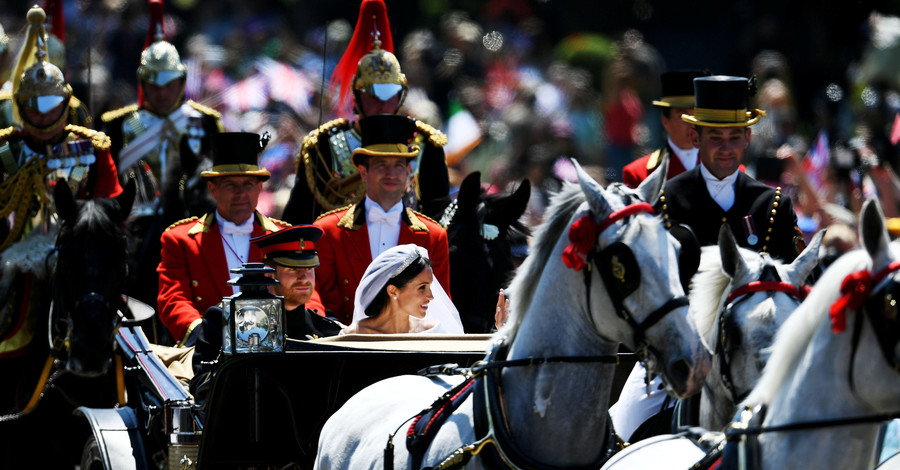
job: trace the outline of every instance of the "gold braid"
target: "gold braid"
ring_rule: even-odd
[[[14,224],[0,246],[0,252],[5,250],[22,235],[26,222],[29,217],[29,206],[32,201],[32,195],[36,196],[41,204],[45,206],[51,203],[44,182],[44,177],[47,172],[44,159],[39,157],[30,159],[14,174],[0,184],[0,217],[6,217],[15,211]]]

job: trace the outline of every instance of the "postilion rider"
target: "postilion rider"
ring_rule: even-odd
[[[401,114],[408,90],[407,80],[393,51],[393,43],[384,0],[365,0],[361,3],[358,20],[353,36],[331,77],[332,86],[339,86],[338,97],[339,107],[343,107],[352,90],[353,111],[357,120],[341,118],[325,123],[304,138],[296,163],[296,180],[282,215],[283,219],[293,224],[308,223],[323,213],[358,202],[365,197],[365,188],[353,159],[353,153],[361,144],[362,139],[358,121],[366,117],[380,114]],[[410,118],[416,129],[413,145],[420,150],[410,161],[410,182],[403,196],[405,205],[435,219],[439,218],[446,205],[449,192],[449,179],[443,147],[447,142],[447,136],[421,120]]]
[[[33,8],[28,13],[29,27],[23,53],[34,55],[35,62],[17,77],[13,92],[15,111],[21,118],[22,125],[0,129],[0,251],[3,255],[4,268],[0,281],[0,358],[21,353],[22,348],[29,343],[32,334],[38,334],[39,326],[19,321],[38,317],[27,313],[28,309],[17,309],[12,306],[22,305],[25,277],[18,274],[36,272],[34,260],[44,261],[44,255],[54,243],[53,229],[56,224],[56,214],[50,195],[55,184],[67,184],[77,199],[118,196],[122,191],[109,150],[110,142],[104,133],[68,124],[71,90],[59,68],[46,61],[46,46],[43,42],[45,14],[40,8]],[[31,308],[50,308],[36,305],[50,296],[30,295]]]

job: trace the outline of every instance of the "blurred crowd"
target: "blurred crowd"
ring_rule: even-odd
[[[575,158],[603,182],[619,181],[623,165],[659,147],[664,139],[657,110],[649,103],[659,95],[659,74],[683,64],[713,72],[756,76],[756,106],[768,114],[755,128],[745,167],[757,179],[781,186],[793,197],[805,235],[836,223],[852,229],[863,198],[879,196],[888,218],[899,217],[900,182],[896,174],[900,131],[900,18],[872,10],[854,27],[857,41],[841,50],[843,77],[822,76],[810,81],[808,69],[797,70],[798,59],[765,40],[754,42],[760,47],[740,69],[713,56],[706,64],[703,57],[670,57],[673,45],[647,39],[660,37],[639,27],[605,31],[601,28],[558,31],[560,21],[549,22],[541,13],[578,6],[555,1],[521,2],[496,0],[481,2],[439,2],[387,2],[395,40],[395,52],[411,86],[404,112],[447,132],[450,141],[445,149],[453,186],[471,171],[479,170],[494,192],[527,177],[534,188],[528,223],[538,224],[549,193],[575,176],[568,158]],[[261,0],[257,2],[177,0],[166,3],[166,31],[188,67],[187,97],[221,111],[227,131],[270,132],[273,137],[259,164],[273,173],[259,206],[262,212],[278,218],[294,181],[295,159],[304,135],[336,116],[349,116],[350,109],[337,109],[328,89],[328,78],[350,39],[359,3],[352,1],[318,2]],[[141,0],[66,1],[65,72],[70,83],[95,116],[135,101],[136,71],[147,28],[146,2]],[[0,17],[11,51],[1,64],[5,82],[24,29],[27,3],[6,2],[0,9]],[[636,1],[628,13],[637,18],[653,14],[649,2]]]

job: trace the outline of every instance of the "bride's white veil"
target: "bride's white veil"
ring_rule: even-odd
[[[407,244],[393,247],[385,251],[373,260],[366,270],[355,293],[354,310],[352,321],[354,323],[366,318],[365,308],[369,306],[375,297],[386,285],[389,280],[401,272],[420,256],[428,259],[428,250],[413,244]],[[434,298],[429,304],[425,318],[438,321],[439,325],[434,332],[457,334],[464,334],[463,328],[458,311],[438,281],[436,276],[430,286]]]

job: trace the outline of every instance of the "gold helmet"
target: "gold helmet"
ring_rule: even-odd
[[[49,126],[40,128],[36,128],[24,118],[21,112],[21,108],[30,108],[42,113],[46,113],[63,104],[67,107],[72,94],[72,88],[67,84],[61,69],[45,60],[47,55],[43,22],[46,16],[43,10],[37,6],[29,10],[27,18],[30,24],[27,38],[19,57],[14,77],[18,77],[14,84],[13,97],[18,118],[28,128],[34,128],[40,131],[45,132],[65,123],[67,113],[65,109],[60,115],[59,119]],[[33,54],[34,60],[30,60]]]
[[[186,74],[186,69],[175,46],[165,40],[163,9],[162,0],[149,0],[148,4],[150,15],[150,25],[144,49],[141,54],[140,65],[137,71],[139,81],[159,86],[163,86],[174,80],[184,78]]]
[[[360,100],[359,92],[363,92],[376,97],[382,101],[386,101],[399,94],[398,109],[402,106],[408,89],[407,80],[400,67],[399,62],[393,53],[380,49],[381,44],[376,30],[376,38],[373,45],[373,49],[359,61],[353,83],[353,89],[358,107]]]

